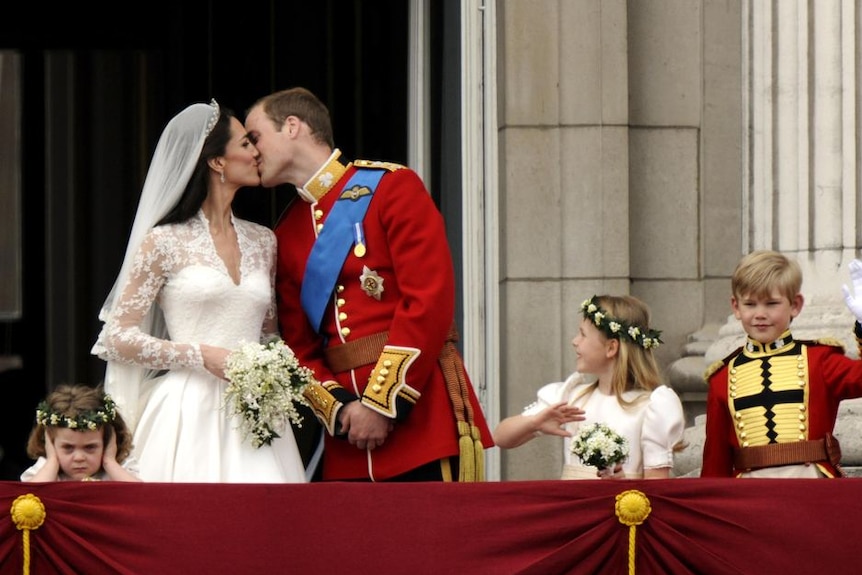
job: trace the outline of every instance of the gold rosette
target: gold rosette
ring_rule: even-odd
[[[30,557],[30,549],[29,540],[30,530],[36,529],[42,525],[46,516],[45,507],[39,498],[32,494],[26,494],[15,499],[11,507],[11,516],[18,530],[23,531],[23,552],[24,556],[23,567],[23,571],[24,575],[29,575]]]
[[[615,512],[620,522],[629,527],[628,562],[628,571],[630,575],[634,575],[635,571],[635,554],[636,526],[642,524],[647,518],[651,511],[651,506],[649,500],[643,492],[636,490],[628,490],[616,495]]]

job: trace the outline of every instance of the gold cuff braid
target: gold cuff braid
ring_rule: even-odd
[[[327,381],[319,384],[315,383],[307,386],[303,393],[316,417],[320,420],[330,435],[335,435],[336,427],[336,417],[339,410],[343,403],[337,400],[333,394],[332,390],[341,386],[333,381]]]
[[[361,398],[362,404],[387,417],[395,419],[398,414],[397,404],[399,399],[410,406],[414,405],[421,394],[406,384],[406,374],[411,364],[421,353],[419,349],[393,346],[386,345],[370,375],[368,383]]]

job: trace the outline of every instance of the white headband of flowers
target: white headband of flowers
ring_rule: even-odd
[[[106,394],[103,401],[103,408],[93,411],[82,412],[73,417],[53,412],[46,401],[42,401],[38,406],[36,412],[36,420],[38,424],[51,427],[62,427],[80,431],[95,430],[107,423],[114,421],[116,414],[116,405],[110,396]]]
[[[609,316],[595,301],[598,296],[594,296],[584,301],[581,306],[584,318],[589,320],[608,337],[632,342],[647,350],[657,348],[662,342],[660,338],[661,331],[630,325],[626,322]]]

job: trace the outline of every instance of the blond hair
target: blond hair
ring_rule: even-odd
[[[635,390],[652,391],[663,384],[659,367],[652,350],[643,347],[625,338],[618,338],[620,344],[611,379],[611,388],[617,399],[624,407],[633,404],[622,397],[625,392]],[[631,326],[637,326],[643,331],[650,330],[650,314],[648,306],[636,297],[627,295],[620,296],[600,295],[592,299],[605,313],[606,317],[615,319]],[[608,336],[602,332],[603,338]]]
[[[731,286],[733,296],[738,299],[751,296],[763,298],[771,297],[774,290],[778,290],[782,295],[792,302],[801,291],[802,279],[802,270],[797,262],[776,251],[770,250],[756,250],[742,257],[732,275]]]

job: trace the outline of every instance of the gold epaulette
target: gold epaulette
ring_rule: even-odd
[[[709,380],[709,378],[725,365],[724,360],[716,360],[707,368],[703,376],[705,380]]]
[[[361,168],[385,169],[391,172],[406,168],[406,166],[391,162],[358,159],[353,161],[354,166]]]
[[[843,342],[836,338],[830,337],[826,337],[824,338],[819,338],[814,341],[814,343],[827,346],[840,348],[843,352],[845,346]]]
[[[743,347],[739,347],[722,359],[714,361],[707,369],[704,374],[704,379],[708,381],[710,377],[716,373],[720,369],[729,362],[732,358],[740,353]]]

